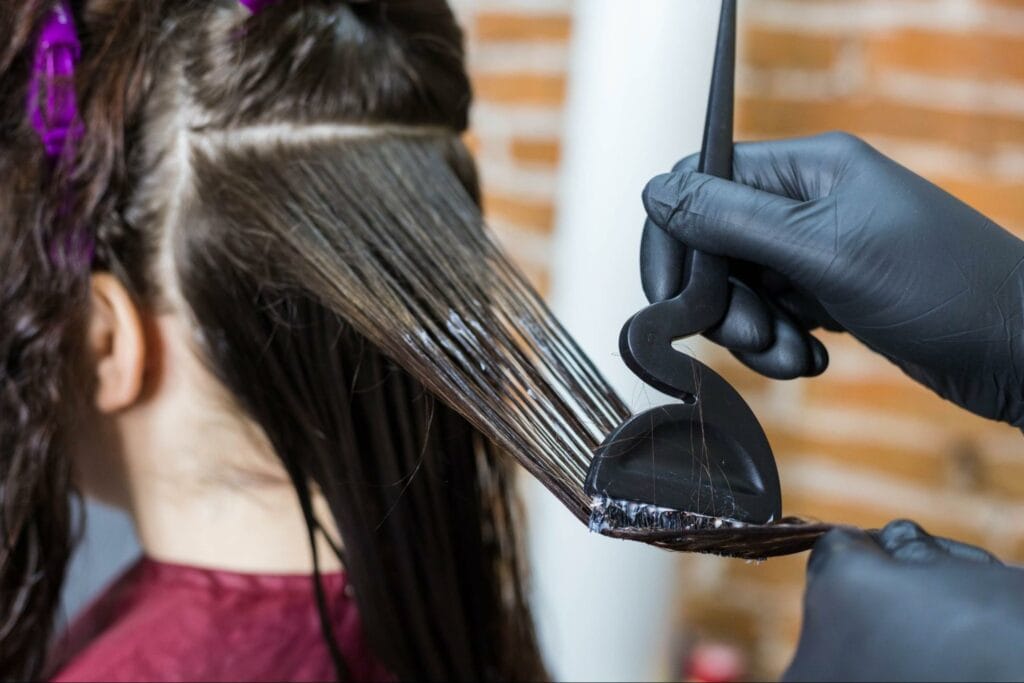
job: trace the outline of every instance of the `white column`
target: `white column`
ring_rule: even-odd
[[[649,177],[669,169],[677,159],[700,148],[719,4],[706,0],[576,0],[569,90],[553,276],[553,305],[562,320],[621,393],[637,409],[664,398],[635,379],[618,358],[617,339],[622,323],[644,304],[638,273],[638,250],[644,214],[639,195]],[[673,554],[637,544],[592,535],[549,495],[534,485],[528,486],[535,612],[552,675],[561,680],[652,680],[667,676],[669,644],[680,636],[673,631],[682,577]]]

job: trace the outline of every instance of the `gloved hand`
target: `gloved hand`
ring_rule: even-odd
[[[1006,566],[981,549],[929,535],[912,522],[898,521],[871,535],[856,530],[840,529],[830,532],[817,543],[808,562],[803,624],[798,649],[783,681],[924,680],[994,681],[1024,680],[1024,571]]]
[[[980,415],[1024,426],[1024,319],[1024,243],[970,207],[850,135],[833,133],[809,138],[737,144],[734,151],[734,182],[695,173],[696,156],[683,160],[673,172],[653,178],[643,192],[647,215],[641,261],[645,291],[652,302],[674,295],[681,288],[685,251],[689,246],[731,259],[730,304],[724,321],[707,336],[725,346],[750,367],[770,377],[785,378],[821,373],[829,361],[823,345],[807,332],[820,326],[850,333],[940,395]]]

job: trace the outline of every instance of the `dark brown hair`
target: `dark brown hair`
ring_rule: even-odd
[[[61,440],[74,438],[76,420],[87,419],[81,348],[89,268],[65,248],[82,229],[96,234],[95,268],[115,273],[144,307],[180,309],[194,321],[196,350],[268,437],[297,490],[312,538],[320,529],[310,503],[312,486],[323,492],[344,541],[343,561],[352,581],[369,641],[376,655],[402,679],[533,679],[545,677],[524,595],[510,465],[499,449],[521,445],[505,417],[486,425],[488,408],[466,409],[483,391],[494,415],[520,391],[495,346],[493,377],[475,388],[458,379],[481,363],[450,343],[475,345],[517,334],[518,323],[485,329],[507,282],[528,295],[543,328],[546,313],[482,230],[474,165],[460,141],[470,100],[459,30],[444,0],[399,0],[353,3],[307,0],[279,3],[253,18],[234,1],[93,0],[75,7],[83,43],[83,61],[76,78],[86,131],[84,141],[55,165],[49,164],[22,113],[32,39],[48,3],[35,0],[0,8],[0,33],[12,39],[0,55],[0,269],[0,611],[0,670],[5,678],[40,676],[71,540],[69,461]],[[347,675],[343,658],[333,649],[340,678]]]

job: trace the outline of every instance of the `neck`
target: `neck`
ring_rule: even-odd
[[[194,488],[168,481],[151,481],[133,488],[131,511],[140,541],[146,555],[158,560],[226,570],[265,573],[312,573],[313,558],[307,529],[295,491],[289,482],[243,481],[217,486],[207,482],[197,482]],[[321,532],[315,534],[320,571],[333,571],[341,568],[339,561]],[[333,519],[322,496],[314,492],[313,505],[315,516],[336,540]]]
[[[296,493],[276,453],[261,430],[241,413],[226,390],[211,376],[192,351],[174,340],[187,339],[175,317],[163,317],[158,322],[167,341],[164,372],[153,398],[120,420],[116,435],[122,445],[125,504],[132,514],[145,554],[159,560],[227,570],[270,573],[311,573],[314,566],[308,531]],[[321,571],[339,570],[340,562],[323,535],[327,532],[338,546],[338,536],[332,516],[322,495],[311,485],[313,512],[325,531],[316,533],[316,548]]]

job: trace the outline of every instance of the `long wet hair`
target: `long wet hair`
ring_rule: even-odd
[[[179,310],[191,319],[196,351],[265,433],[295,486],[312,540],[322,529],[310,503],[313,488],[323,493],[343,540],[343,554],[372,652],[400,679],[491,680],[545,678],[523,589],[519,537],[522,526],[511,492],[511,448],[524,453],[546,428],[529,429],[518,405],[545,398],[524,388],[548,370],[530,335],[551,332],[547,312],[483,230],[474,164],[460,140],[470,102],[460,31],[444,0],[331,1],[297,0],[277,3],[254,17],[233,0],[93,0],[73,4],[84,49],[75,82],[86,133],[51,164],[23,114],[33,42],[49,2],[28,0],[0,5],[0,10],[0,292],[0,676],[25,680],[42,674],[65,568],[73,543],[69,443],[88,414],[89,385],[83,352],[90,272],[109,271],[149,310]],[[316,575],[324,629],[340,679],[348,673],[335,644]],[[519,359],[502,359],[502,343],[522,349]],[[83,258],[82,240],[94,243],[96,253]]]

